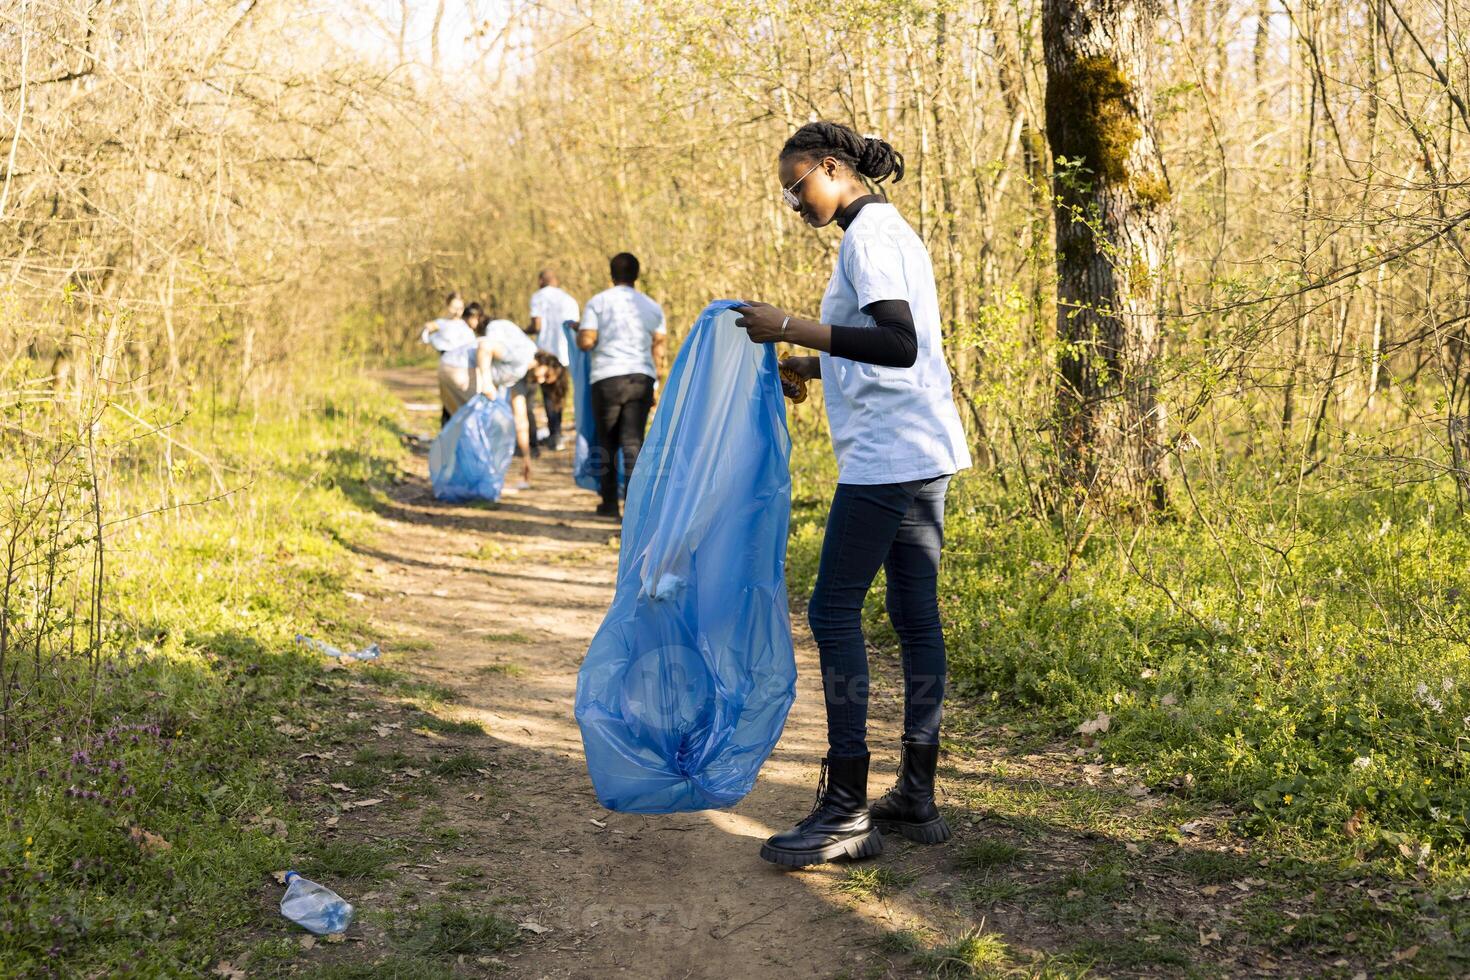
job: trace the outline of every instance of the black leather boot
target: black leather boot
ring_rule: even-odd
[[[768,839],[761,848],[761,857],[776,864],[793,867],[822,863],[838,857],[860,858],[880,854],[883,846],[881,834],[870,819],[866,793],[869,755],[848,758],[830,757],[823,760],[816,801],[811,812],[793,828]]]
[[[951,831],[934,802],[935,774],[939,751],[938,744],[924,744],[903,741],[900,776],[892,789],[871,806],[871,819],[884,831],[895,832],[912,841],[928,844],[941,843],[951,838]]]

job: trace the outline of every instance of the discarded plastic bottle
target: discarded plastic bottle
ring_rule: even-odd
[[[379,644],[375,643],[356,651],[344,651],[334,645],[297,633],[296,642],[334,659],[367,660],[378,659],[381,655],[381,650]]]
[[[351,923],[354,912],[353,906],[326,887],[304,878],[294,871],[288,871],[285,878],[287,889],[281,901],[281,911],[284,916],[317,935],[328,935],[345,931]]]

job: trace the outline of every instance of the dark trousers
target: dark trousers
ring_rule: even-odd
[[[617,450],[622,449],[624,473],[630,478],[643,442],[646,423],[653,401],[653,378],[643,374],[632,374],[603,379],[591,384],[592,408],[597,427],[598,445],[594,451],[593,471],[599,474],[603,506],[616,507],[619,498],[618,485]]]
[[[547,421],[549,443],[554,446],[561,438],[563,412],[562,400],[554,394],[555,384],[542,384],[540,388]]]
[[[869,673],[861,616],[864,599],[880,566],[887,571],[886,609],[900,640],[905,684],[904,739],[927,744],[938,743],[946,670],[946,654],[937,601],[937,579],[943,540],[944,501],[950,475],[930,479],[883,485],[838,484],[828,518],[817,577],[807,615],[819,649],[828,721],[830,754],[841,758],[867,754],[866,731]]]

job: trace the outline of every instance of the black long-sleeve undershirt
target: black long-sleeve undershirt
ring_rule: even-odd
[[[834,324],[830,326],[831,334],[830,354],[851,360],[891,367],[906,368],[914,366],[917,359],[917,340],[916,329],[908,302],[904,300],[884,300],[870,303],[862,311],[876,320],[875,327],[865,327]]]

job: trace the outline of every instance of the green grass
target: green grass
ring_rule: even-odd
[[[151,976],[199,975],[230,949],[233,936],[256,923],[270,872],[289,865],[295,839],[277,836],[262,814],[305,828],[286,798],[288,761],[300,748],[277,728],[323,722],[322,661],[291,642],[301,632],[342,645],[366,640],[357,612],[343,595],[352,558],[349,545],[367,537],[370,518],[402,457],[393,403],[364,384],[335,385],[256,413],[209,405],[170,431],[208,458],[230,487],[243,487],[224,501],[162,512],[121,525],[109,545],[104,610],[107,628],[94,691],[85,661],[58,653],[39,677],[23,676],[25,702],[9,718],[12,746],[0,756],[0,927],[0,975],[32,975],[60,957],[76,975],[112,975],[134,965],[143,950]],[[177,454],[170,469],[156,441],[141,437],[117,444],[106,503],[111,519],[215,493],[209,469],[196,456]]]
[[[353,761],[359,767],[372,768],[384,771],[390,771],[397,768],[412,765],[414,761],[412,757],[396,749],[381,749],[371,746],[366,746],[354,752]]]
[[[526,673],[525,668],[518,664],[511,662],[502,662],[483,666],[476,669],[476,674],[483,677],[502,676],[521,677]]]
[[[486,760],[475,752],[457,752],[452,754],[430,758],[428,770],[435,775],[448,778],[461,778],[475,775],[478,770],[486,767]]]
[[[368,793],[381,787],[387,783],[389,774],[378,766],[370,764],[338,767],[331,772],[330,780],[349,786],[358,793]]]
[[[1069,533],[1058,521],[1031,515],[1024,499],[984,473],[966,472],[950,488],[941,592],[956,721],[978,710],[1046,740],[1082,741],[1073,728],[1105,711],[1111,723],[1095,745],[1109,764],[1128,763],[1167,801],[1171,790],[1200,803],[1223,802],[1235,809],[1234,829],[1305,857],[1339,861],[1365,857],[1392,873],[1423,870],[1445,880],[1470,868],[1470,648],[1469,521],[1458,515],[1448,480],[1383,490],[1349,482],[1285,494],[1243,464],[1193,476],[1199,515],[1186,497],[1175,511],[1141,526],[1103,521],[1068,566]],[[794,500],[789,565],[793,595],[808,593],[814,577],[833,477],[830,453],[802,452],[793,459]],[[882,649],[897,646],[884,610],[881,574],[864,609],[869,637]],[[1105,819],[1128,810],[1112,793],[1077,793],[1076,815]],[[1025,788],[1000,786],[988,793],[1026,793]]]
[[[1175,856],[1167,862],[1166,866],[1192,879],[1202,885],[1222,884],[1246,877],[1259,870],[1253,867],[1253,863],[1237,855],[1212,851],[1185,851]]]
[[[838,889],[849,895],[860,898],[885,898],[901,891],[917,880],[917,874],[888,867],[850,867],[837,885]]]
[[[984,976],[1000,971],[1010,962],[1009,947],[999,934],[984,932],[977,928],[964,933],[948,943],[922,950],[915,957],[915,965],[935,977],[971,977]]]
[[[488,642],[516,644],[527,644],[533,642],[532,638],[520,631],[512,631],[501,633],[492,633],[483,635],[483,639]],[[492,668],[502,665],[492,665]]]
[[[440,957],[503,951],[517,944],[520,938],[517,926],[499,914],[486,910],[442,902],[411,912],[393,927],[392,938],[397,946],[417,956]]]
[[[405,698],[428,704],[454,702],[458,696],[457,692],[449,686],[412,677],[404,672],[381,664],[370,664],[357,669],[358,674],[368,681]]]
[[[966,871],[983,871],[1009,864],[1017,860],[1023,853],[1020,847],[1005,841],[986,838],[964,846],[955,857],[956,867]]]
[[[1027,893],[1027,887],[1021,883],[997,874],[987,874],[966,882],[961,888],[961,895],[969,902],[976,906],[983,907],[1014,901]]]
[[[382,877],[387,865],[399,856],[394,850],[362,841],[335,840],[322,844],[299,869],[305,877],[324,882],[376,880]]]
[[[453,980],[459,975],[447,964],[424,960],[408,955],[391,955],[368,962],[356,963],[312,964],[310,975],[321,980]]]
[[[485,541],[463,556],[476,560],[489,561],[515,561],[521,557],[521,551],[514,546],[505,544],[495,541]]]
[[[1061,958],[1076,965],[1092,969],[1101,967],[1119,970],[1135,971],[1155,967],[1186,968],[1194,963],[1188,946],[1174,945],[1161,939],[1153,942],[1125,937],[1087,938],[1063,952]]]
[[[884,952],[895,954],[906,954],[916,952],[924,947],[924,935],[916,930],[906,929],[899,929],[883,933],[877,941],[877,947]]]
[[[469,719],[446,719],[433,715],[429,715],[424,718],[423,725],[430,730],[444,735],[485,735],[484,727],[480,722]]]

